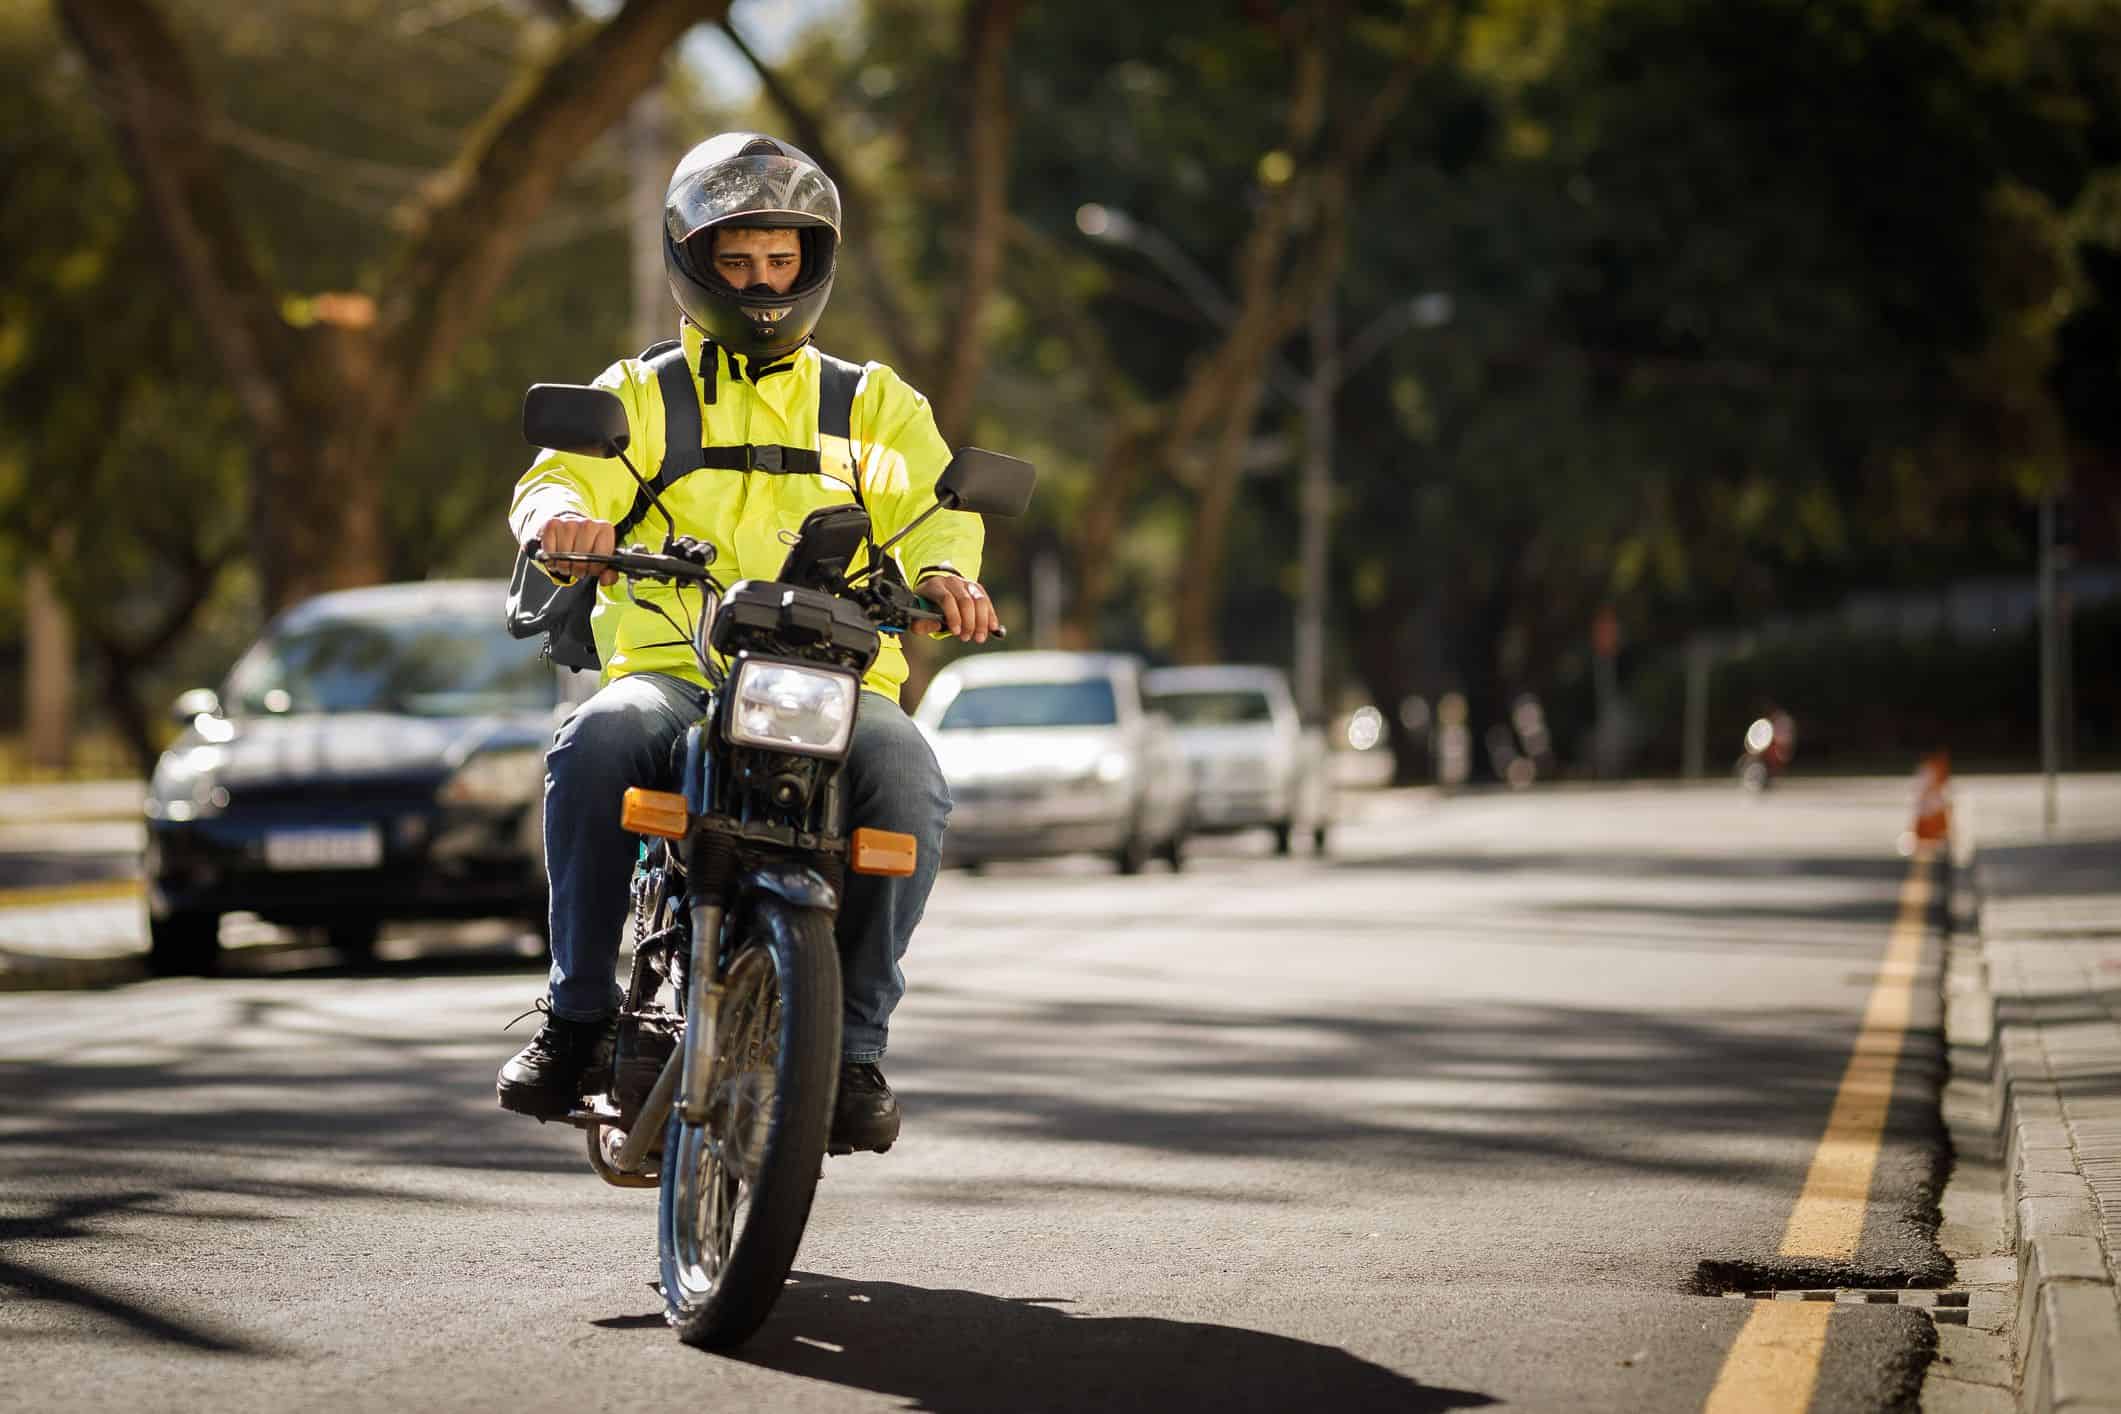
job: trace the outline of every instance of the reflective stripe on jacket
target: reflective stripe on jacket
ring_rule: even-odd
[[[661,494],[680,532],[716,545],[715,575],[725,583],[774,577],[806,513],[855,499],[846,482],[857,481],[880,543],[934,504],[934,485],[951,457],[925,399],[883,364],[868,363],[853,402],[850,439],[821,438],[817,429],[820,360],[808,345],[753,379],[745,360],[706,343],[698,330],[686,324],[681,332],[699,396],[702,349],[714,364],[714,401],[701,408],[704,446],[781,445],[818,448],[822,469],[818,475],[700,469]],[[508,521],[519,545],[553,514],[568,512],[617,524],[632,506],[638,489],[620,462],[542,450],[516,487]],[[691,650],[663,617],[628,602],[623,582],[599,589],[592,625],[605,680],[653,670],[700,681]],[[891,550],[913,584],[936,570],[979,578],[984,523],[974,514],[941,510]],[[625,358],[594,381],[617,394],[626,406],[631,434],[627,456],[644,477],[653,478],[664,454],[664,415],[658,381],[641,360]],[[896,700],[908,668],[896,638],[888,635],[864,685]],[[668,587],[641,583],[633,591],[646,604],[658,604],[683,626],[698,597],[686,590],[681,607]],[[629,538],[655,550],[666,532],[662,516],[651,508]]]

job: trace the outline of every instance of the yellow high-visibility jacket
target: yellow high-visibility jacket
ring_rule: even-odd
[[[818,449],[822,471],[818,476],[700,468],[661,493],[680,533],[708,541],[718,549],[713,571],[724,584],[775,576],[806,513],[856,499],[844,482],[858,483],[880,543],[935,504],[934,485],[951,457],[925,399],[883,364],[867,363],[852,406],[850,439],[819,436],[820,359],[808,344],[755,379],[747,361],[708,342],[688,323],[680,330],[698,396],[702,354],[713,363],[715,399],[701,408],[704,446],[774,445]],[[508,522],[519,545],[552,515],[565,511],[617,524],[633,506],[639,488],[619,462],[545,450],[517,483]],[[604,681],[652,670],[701,681],[692,653],[665,619],[628,601],[623,581],[599,589],[591,621]],[[943,510],[890,550],[914,585],[936,571],[979,578],[984,525],[976,514]],[[641,360],[625,358],[594,381],[617,394],[626,407],[630,430],[629,458],[643,476],[653,479],[663,459],[665,424],[659,381]],[[863,685],[896,700],[908,666],[895,636],[889,634]],[[671,586],[639,582],[633,592],[645,603],[659,604],[682,626],[698,603],[695,591],[685,590],[682,610]],[[655,550],[667,528],[652,508],[628,538]]]

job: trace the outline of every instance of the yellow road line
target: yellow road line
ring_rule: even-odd
[[[140,879],[98,881],[75,884],[5,889],[0,889],[0,909],[21,909],[55,907],[71,904],[138,897],[144,888]]]
[[[1856,1253],[1909,1018],[1931,891],[1932,851],[1918,852],[1904,881],[1886,953],[1824,1133],[1785,1231],[1782,1256],[1846,1261]],[[1769,1301],[1757,1302],[1731,1348],[1704,1408],[1705,1414],[1793,1414],[1808,1408],[1834,1303]]]
[[[1932,853],[1917,855],[1901,888],[1898,911],[1879,978],[1870,997],[1862,1026],[1802,1191],[1788,1223],[1780,1251],[1784,1257],[1845,1260],[1854,1256],[1861,1231],[1898,1063],[1904,1045],[1931,890]]]
[[[1794,1414],[1809,1407],[1833,1303],[1765,1300],[1751,1303],[1752,1310],[1731,1351],[1704,1408],[1704,1414]]]

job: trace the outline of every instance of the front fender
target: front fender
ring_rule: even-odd
[[[835,911],[839,904],[838,891],[815,868],[780,862],[759,864],[743,872],[740,886],[762,889],[793,905]]]

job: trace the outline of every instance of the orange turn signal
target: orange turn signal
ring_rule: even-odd
[[[917,857],[917,841],[909,834],[867,828],[855,830],[850,843],[850,866],[857,874],[905,877],[913,874]]]
[[[622,822],[625,829],[633,833],[681,839],[688,833],[689,817],[685,798],[679,794],[632,787],[627,789],[623,797]]]

